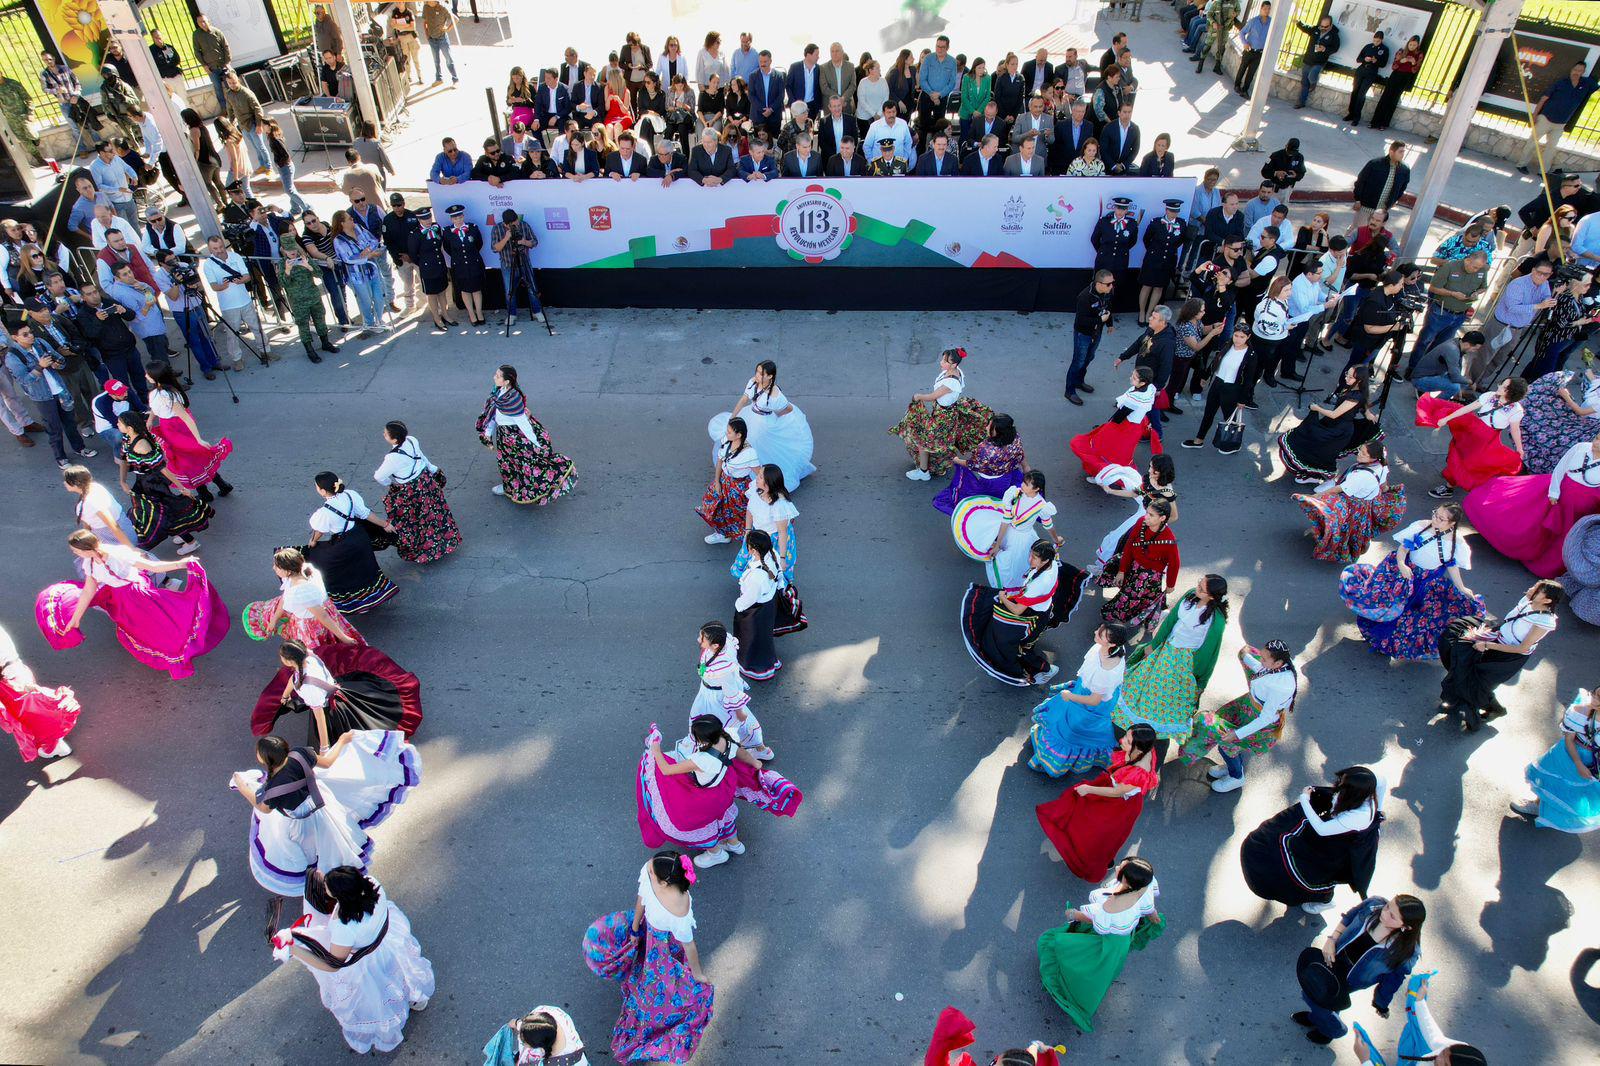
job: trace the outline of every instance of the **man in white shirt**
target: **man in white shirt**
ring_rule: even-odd
[[[1322,316],[1337,307],[1338,297],[1329,292],[1323,283],[1324,268],[1320,261],[1313,260],[1307,264],[1305,271],[1293,280],[1287,305],[1290,330],[1284,343],[1279,348],[1280,362],[1276,377],[1281,380],[1300,381],[1296,363],[1305,345],[1305,338],[1311,330],[1318,327]]]
[[[122,233],[129,244],[148,250],[138,230],[125,219],[112,210],[111,206],[103,203],[97,203],[94,209],[94,219],[91,223],[92,246],[97,249],[104,248],[107,243],[107,230],[115,230]]]
[[[249,273],[243,258],[230,248],[221,235],[214,235],[207,240],[207,253],[200,264],[203,277],[215,295],[220,315],[230,328],[224,330],[223,343],[236,371],[244,370],[243,348],[238,332],[248,326],[252,331],[260,350],[259,356],[264,361],[271,357],[270,344],[251,294]]]
[[[1247,242],[1253,249],[1260,247],[1262,233],[1269,226],[1276,228],[1281,235],[1287,232],[1286,223],[1288,208],[1280,203],[1274,207],[1270,214],[1256,221],[1249,230],[1246,238]]]
[[[885,138],[895,139],[896,144],[893,154],[906,160],[908,168],[914,166],[917,158],[909,123],[900,119],[896,104],[891,100],[884,104],[881,117],[872,123],[863,141],[867,145],[875,145]]]

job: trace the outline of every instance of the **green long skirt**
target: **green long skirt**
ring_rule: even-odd
[[[1038,939],[1040,976],[1045,989],[1083,1033],[1093,1032],[1093,1016],[1121,971],[1130,949],[1140,949],[1164,931],[1164,919],[1147,917],[1140,922],[1131,935],[1101,935],[1083,923],[1071,923],[1045,931]]]

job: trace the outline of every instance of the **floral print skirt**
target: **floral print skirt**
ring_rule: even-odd
[[[888,431],[902,438],[912,459],[916,461],[919,451],[927,451],[929,458],[929,472],[942,475],[948,472],[956,455],[973,451],[984,441],[986,428],[992,416],[991,408],[969,397],[962,397],[950,406],[943,407],[936,404],[916,403],[909,405],[905,416]]]
[[[1340,596],[1357,617],[1357,626],[1373,652],[1404,661],[1432,661],[1438,658],[1438,641],[1451,619],[1488,614],[1481,596],[1465,596],[1457,589],[1446,568],[1430,570],[1414,568],[1410,580],[1400,575],[1397,552],[1391,552],[1376,566],[1358,563],[1344,568],[1339,585]]]
[[[583,938],[584,959],[594,974],[621,984],[622,1008],[613,1030],[611,1048],[614,1059],[620,1063],[649,1062],[685,1063],[691,1059],[713,1015],[715,986],[696,980],[689,968],[682,945],[669,933],[651,928],[646,921],[639,936],[632,927],[632,909],[604,915],[590,926]]]
[[[1315,540],[1312,556],[1321,561],[1350,562],[1360,557],[1370,545],[1374,531],[1388,532],[1398,525],[1406,506],[1403,486],[1387,486],[1374,500],[1358,500],[1337,489],[1318,494],[1295,494],[1294,498],[1310,520]]]
[[[461,543],[462,537],[439,482],[433,474],[425,473],[410,482],[391,485],[385,494],[384,505],[386,516],[396,532],[396,552],[402,560],[414,563],[434,562],[453,552]]]
[[[695,510],[714,532],[732,540],[741,538],[745,530],[747,517],[749,478],[734,478],[719,469],[703,495],[701,503]]]
[[[574,460],[554,451],[548,436],[540,424],[528,415],[538,440],[530,442],[515,425],[498,427],[494,442],[505,497],[515,503],[545,505],[572,491],[578,482]]]

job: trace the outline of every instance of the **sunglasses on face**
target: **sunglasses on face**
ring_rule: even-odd
[[[357,205],[365,204],[366,202],[365,198],[356,198],[358,199],[353,199],[353,203]]]

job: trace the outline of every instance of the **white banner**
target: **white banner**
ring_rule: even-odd
[[[1115,196],[1132,197],[1140,228],[1162,213],[1164,198],[1181,198],[1186,216],[1196,183],[1188,178],[864,178],[791,179],[707,188],[682,179],[665,188],[654,180],[523,180],[495,188],[481,182],[428,187],[436,218],[448,226],[447,207],[460,203],[488,241],[490,219],[510,207],[526,218],[539,240],[532,257],[537,268],[864,266],[1088,268],[1094,264],[1090,233]],[[1134,248],[1132,266],[1142,261],[1142,247]],[[485,258],[494,267],[499,261],[486,247]]]
[[[265,0],[196,0],[199,11],[207,16],[212,26],[226,35],[233,49],[231,63],[236,68],[256,61],[277,56],[279,51],[271,22],[266,11]]]

